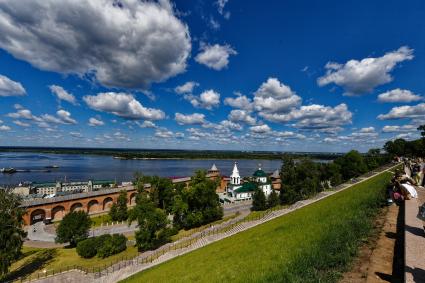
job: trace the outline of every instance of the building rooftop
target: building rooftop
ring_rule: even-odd
[[[239,188],[238,188],[234,190],[238,193],[247,192],[251,192],[255,191],[256,187],[257,186],[253,183],[251,182],[247,182],[245,183]]]

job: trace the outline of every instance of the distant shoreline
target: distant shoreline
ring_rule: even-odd
[[[168,160],[191,159],[201,160],[212,159],[223,160],[246,159],[267,159],[272,160],[281,159],[284,154],[288,154],[297,158],[308,157],[314,159],[332,160],[342,155],[342,153],[299,152],[255,151],[241,151],[219,150],[188,150],[148,149],[119,149],[97,148],[59,148],[37,147],[0,147],[0,153],[11,152],[17,152],[57,154],[70,154],[111,156],[115,159],[128,160]]]

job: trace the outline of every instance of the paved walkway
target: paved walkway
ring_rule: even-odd
[[[412,282],[425,282],[425,240],[424,225],[423,221],[418,218],[418,212],[419,206],[423,204],[425,200],[425,189],[418,189],[418,199],[405,200],[405,273],[405,282],[409,283]]]
[[[132,275],[164,262],[176,257],[200,248],[211,243],[228,237],[256,226],[318,201],[348,188],[356,184],[367,180],[385,171],[390,170],[399,165],[395,165],[390,167],[384,168],[379,171],[376,170],[356,179],[356,182],[342,184],[331,191],[322,192],[313,198],[306,200],[300,201],[287,208],[270,212],[260,219],[251,221],[237,223],[239,217],[220,224],[221,228],[225,225],[233,223],[230,229],[221,233],[209,235],[205,236],[185,247],[168,251],[151,262],[145,263],[144,259],[148,258],[150,255],[160,253],[161,250],[166,251],[169,245],[173,245],[178,246],[178,242],[165,245],[155,251],[145,252],[133,260],[120,263],[118,268],[118,264],[109,268],[101,273],[102,277],[96,278],[98,274],[91,274],[93,273],[83,274],[82,272],[74,270],[51,277],[39,280],[36,282],[51,283],[61,282],[78,283],[82,282],[105,283],[114,283],[127,278]],[[219,226],[214,226],[207,229],[214,229]],[[205,230],[199,233],[209,234]],[[191,235],[195,240],[196,235]],[[121,266],[127,266],[122,269]],[[77,279],[73,280],[74,276]],[[179,240],[184,241],[185,239]]]

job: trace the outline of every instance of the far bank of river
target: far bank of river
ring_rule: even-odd
[[[49,182],[58,180],[79,181],[91,179],[94,180],[115,180],[119,182],[132,180],[135,172],[140,172],[146,175],[156,175],[164,177],[180,177],[192,175],[195,170],[202,169],[208,170],[214,163],[223,175],[230,176],[234,162],[238,162],[238,166],[241,176],[250,176],[258,167],[260,163],[262,168],[267,172],[272,172],[281,167],[281,160],[241,159],[237,160],[223,159],[126,159],[116,159],[111,156],[67,154],[33,153],[13,152],[5,152],[0,154],[0,168],[7,168],[11,167],[20,170],[27,170],[30,172],[19,172],[12,174],[0,174],[0,185],[15,184],[26,181],[37,182]],[[48,168],[46,167],[58,166],[58,168]],[[326,161],[317,160],[321,163]]]
[[[118,182],[131,180],[136,172],[140,172],[146,175],[156,175],[164,177],[179,177],[192,175],[195,170],[200,169],[209,169],[214,163],[223,175],[230,175],[235,161],[238,162],[239,169],[242,176],[247,176],[252,174],[260,164],[265,171],[270,172],[280,168],[281,164],[281,160],[250,160],[246,159],[236,160],[210,159],[143,159],[129,160],[115,159],[111,156],[64,154],[6,152],[0,154],[0,168],[7,168],[11,167],[20,170],[27,170],[30,172],[19,172],[12,174],[0,174],[0,184],[16,184],[27,181],[36,182],[45,182],[59,180],[76,181],[92,179],[95,180],[115,180]],[[58,166],[58,168],[48,168],[46,167]]]

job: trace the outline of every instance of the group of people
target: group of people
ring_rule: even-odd
[[[417,189],[421,188],[424,189],[425,181],[424,174],[425,176],[425,161],[420,158],[414,159],[410,159],[404,158],[403,161],[404,164],[403,169],[397,169],[394,176],[392,179],[388,189],[389,197],[389,202],[393,202],[400,203],[406,199],[417,198]]]

